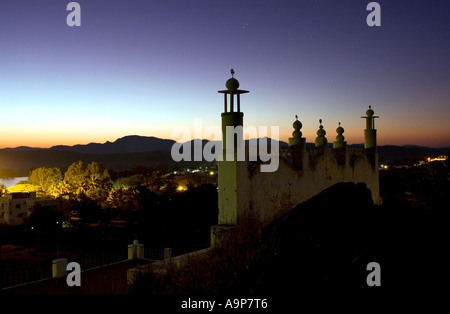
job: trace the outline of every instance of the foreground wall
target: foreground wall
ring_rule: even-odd
[[[375,204],[380,204],[379,189],[378,156],[375,150],[357,149],[346,148],[338,150],[326,147],[296,152],[286,149],[280,150],[280,158],[279,167],[276,172],[260,172],[261,164],[256,162],[220,162],[219,167],[219,224],[224,225],[238,224],[247,217],[255,218],[264,227],[299,204],[313,197],[336,183],[344,182],[365,183],[372,193],[372,197]]]

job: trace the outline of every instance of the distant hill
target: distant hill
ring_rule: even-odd
[[[129,153],[159,151],[171,152],[172,145],[176,142],[174,140],[166,139],[162,139],[154,137],[148,137],[134,135],[128,136],[118,139],[114,142],[107,142],[102,144],[96,143],[92,143],[84,145],[64,146],[62,145],[50,147],[51,150],[75,152],[89,154],[106,154]],[[279,146],[288,146],[286,142],[279,141]],[[258,144],[261,140],[265,140],[269,144],[267,136],[258,140]],[[205,144],[209,142],[208,140],[202,140],[202,149]],[[196,139],[191,141],[190,140],[193,149],[194,142],[200,139]],[[249,140],[246,140],[244,144],[249,145]],[[220,140],[215,143],[220,145]],[[27,150],[26,148],[20,149],[23,151]],[[30,148],[29,150],[36,150]]]
[[[130,169],[134,166],[156,166],[160,164],[171,165],[177,164],[172,160],[170,152],[175,140],[133,135],[123,137],[113,142],[99,143],[92,143],[84,145],[64,146],[65,145],[54,146],[48,149],[34,148],[24,146],[13,148],[0,149],[0,176],[27,176],[30,170],[40,167],[58,167],[64,169],[73,163],[80,160],[86,163],[94,161],[100,162],[109,169],[120,170]],[[450,147],[438,148],[433,148],[410,145],[402,146],[378,146],[380,161],[396,161],[404,159],[422,159],[428,156],[444,154],[450,151]],[[191,145],[191,155],[193,161],[194,143],[200,140],[192,140]],[[363,147],[363,144],[353,144],[348,147]],[[202,149],[210,141],[202,140]],[[289,146],[284,142],[279,140],[279,146]],[[307,147],[314,147],[314,143],[307,143]],[[250,145],[247,139],[245,145]],[[268,139],[263,137],[259,141]]]
[[[8,151],[29,151],[42,150],[42,148],[34,148],[26,146],[18,146],[20,147],[12,148],[5,148],[1,150]]]
[[[128,136],[118,139],[114,142],[107,142],[102,144],[96,143],[92,143],[85,145],[64,146],[62,145],[51,147],[50,150],[65,151],[89,154],[107,154],[130,153],[142,152],[159,151],[166,151],[170,152],[172,146],[175,141],[167,139],[162,139],[154,137],[148,137],[133,135],[132,136]]]

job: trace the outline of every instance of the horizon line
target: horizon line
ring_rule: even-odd
[[[167,140],[177,142],[176,140],[169,138],[163,138],[154,136],[142,135],[132,134],[134,135],[125,135],[121,137],[117,138],[113,141],[106,140],[105,142],[90,142],[83,144],[79,143],[71,145],[69,144],[59,144],[48,146],[36,147],[25,145],[19,145],[15,147],[5,147],[0,146],[0,150],[13,150],[22,148],[27,149],[38,150],[42,150],[49,149],[60,146],[72,147],[79,146],[84,146],[94,144],[103,145],[109,143],[114,143],[118,140],[123,139],[129,137],[152,138],[163,140]],[[429,146],[414,144],[408,143],[410,144],[389,144],[377,145],[377,147],[386,146],[394,146],[401,147],[414,146],[419,147],[439,149],[443,149],[450,148],[450,144],[442,146]],[[252,138],[246,138],[244,141],[254,139],[269,138],[271,137],[265,136],[264,137]],[[358,143],[347,143],[347,145],[364,145],[364,142],[360,142]],[[280,140],[279,138],[278,142],[282,142],[288,145],[288,141]],[[203,138],[202,141],[212,141],[211,139]],[[314,144],[314,142],[306,142],[306,144]],[[200,140],[200,138],[195,138],[190,141],[196,140]],[[216,142],[220,142],[223,140],[219,140]],[[330,142],[327,144],[331,144],[334,142]]]

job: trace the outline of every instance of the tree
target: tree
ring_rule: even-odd
[[[85,195],[81,195],[78,200],[73,200],[71,206],[72,210],[77,213],[77,214],[84,222],[89,223],[95,223],[99,222],[102,218],[104,213],[101,206],[95,201],[89,198]]]
[[[92,162],[85,168],[82,162],[78,161],[70,166],[66,172],[64,178],[64,184],[58,188],[73,194],[76,199],[81,200],[84,196],[103,205],[107,199],[112,185],[108,171],[98,162]]]
[[[41,167],[31,171],[30,175],[28,180],[30,184],[38,186],[45,195],[49,195],[53,187],[59,183],[62,179],[62,175],[60,169],[56,168],[47,168]]]
[[[96,201],[100,204],[104,202],[107,198],[112,185],[108,171],[99,163],[95,162],[91,162],[87,167],[85,171],[85,185],[86,195],[90,198]]]
[[[87,167],[85,171],[85,178],[87,179],[87,183],[89,186],[93,186],[94,188],[100,185],[105,181],[107,181],[110,179],[108,171],[99,163],[95,162],[91,162]]]
[[[134,201],[136,197],[136,195],[132,189],[129,189],[120,187],[115,189],[111,189],[111,190],[108,197],[108,207],[110,207],[114,209],[119,209],[125,211],[131,210],[135,208]]]
[[[141,174],[136,174],[138,175],[134,175],[127,177],[118,179],[115,184],[115,186],[119,188],[132,189],[136,189],[140,186],[144,185],[146,180],[145,176]]]
[[[58,184],[53,185],[50,194],[51,194],[56,197],[64,194],[68,194],[71,192],[69,184],[65,181],[63,180],[57,183]]]
[[[64,176],[64,181],[69,191],[75,195],[79,195],[84,193],[85,173],[85,171],[84,166],[82,160],[77,162],[70,165]]]
[[[7,188],[5,184],[1,183],[0,184],[0,196],[4,196],[2,195],[5,194],[7,192]]]

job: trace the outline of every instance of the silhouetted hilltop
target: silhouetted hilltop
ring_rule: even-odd
[[[167,139],[162,139],[154,137],[149,137],[133,135],[132,136],[128,136],[118,139],[114,142],[107,142],[102,144],[98,143],[92,143],[84,145],[65,146],[63,145],[54,146],[50,148],[52,150],[65,151],[89,154],[106,154],[129,153],[143,152],[162,151],[170,152],[171,147],[175,141]]]
[[[8,151],[29,151],[42,150],[42,148],[36,148],[25,146],[18,146],[20,147],[12,148],[5,148],[1,150]]]
[[[93,143],[82,145],[78,144],[73,146],[58,145],[50,148],[52,150],[65,151],[89,154],[106,154],[129,153],[142,152],[161,151],[170,152],[172,147],[175,142],[174,140],[132,135],[133,136],[128,136],[118,139],[114,142],[107,142],[102,144],[98,143]],[[200,140],[198,139],[191,140],[191,151],[193,151],[195,142]],[[257,140],[259,141],[265,141],[270,145],[270,139],[266,137]],[[210,141],[202,139],[202,148]],[[279,146],[288,146],[286,142],[279,141]],[[246,140],[244,144],[249,145],[249,140]],[[19,150],[27,151],[26,147]],[[216,142],[210,142],[213,143],[220,143],[220,141]],[[35,150],[30,148],[29,150]]]
[[[151,137],[132,135],[120,138],[113,142],[81,144],[72,146],[62,145],[53,146],[48,150],[72,152],[86,154],[110,154],[127,153],[146,152],[159,151],[170,152],[175,141],[170,139],[163,139],[155,137]],[[389,160],[393,161],[405,159],[422,159],[429,156],[444,154],[450,152],[450,147],[435,148],[412,145],[397,146],[393,145],[378,146],[380,160]],[[26,152],[30,151],[47,150],[40,148],[34,148],[25,146],[21,146],[16,148],[5,148],[0,151],[17,151]],[[364,144],[349,144],[348,147],[353,148],[363,148]],[[288,146],[287,142],[279,141],[279,146],[284,147]],[[270,142],[266,136],[257,140],[259,141],[264,140],[269,144]],[[206,140],[202,140],[202,148],[211,141]],[[314,143],[306,143],[307,147],[311,148],[315,147]],[[193,150],[194,146],[194,142],[199,140],[192,140],[191,149]],[[249,140],[246,140],[244,144],[249,145]],[[327,145],[332,148],[332,142]]]

